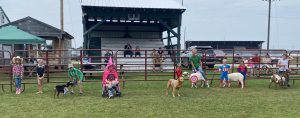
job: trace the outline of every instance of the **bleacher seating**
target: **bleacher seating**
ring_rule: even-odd
[[[161,39],[137,39],[125,38],[127,39],[121,38],[102,38],[101,43],[102,49],[119,50],[124,50],[124,46],[128,43],[130,43],[134,51],[137,45],[138,47],[139,45],[141,52],[141,56],[144,57],[145,57],[145,51],[142,50],[152,50],[147,52],[147,57],[150,57],[153,49],[154,47],[157,51],[159,47],[162,47],[164,50],[164,45]],[[118,58],[117,63],[120,64],[124,64],[124,69],[127,70],[134,71],[132,72],[139,71],[144,71],[145,69],[145,65],[141,65],[141,64],[145,64],[145,58]],[[173,62],[172,62],[171,58],[166,58],[163,63],[168,65],[163,65],[163,69],[172,69],[174,68],[173,64],[175,63]],[[120,51],[117,56],[119,57],[123,57],[123,53],[124,52]],[[148,58],[147,61],[148,64],[152,64],[152,59],[150,58]],[[152,70],[152,65],[147,66],[147,70]],[[170,57],[166,51],[164,53],[164,57]],[[138,64],[136,65],[131,65],[133,64]],[[126,56],[129,57],[129,55]],[[114,54],[116,53],[115,51]],[[130,65],[125,65],[128,64]]]

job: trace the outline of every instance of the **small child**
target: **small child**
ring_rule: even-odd
[[[16,57],[14,57],[12,61],[13,63],[13,76],[15,80],[16,92],[17,96],[19,93],[20,95],[22,91],[21,90],[21,86],[22,82],[21,84],[23,78],[24,68],[22,62],[23,64],[23,59],[18,56]]]
[[[229,85],[228,76],[230,69],[230,65],[227,64],[227,60],[225,59],[221,62],[224,64],[220,66],[218,71],[221,72],[220,83],[220,87],[222,87],[224,79],[226,80],[226,84],[229,88],[230,86]]]
[[[247,74],[247,65],[246,67],[243,61],[241,61],[239,67],[238,66],[237,71],[243,75],[244,76],[244,80],[243,81],[245,86],[246,83],[245,82]]]
[[[180,63],[178,64],[177,65],[175,72],[176,76],[175,80],[178,80],[181,76],[182,78],[182,73],[181,64]]]
[[[38,85],[38,92],[35,94],[42,94],[43,92],[42,93],[43,86],[42,88],[43,84],[43,81],[45,73],[45,67],[43,63],[43,60],[41,59],[39,59],[37,60],[38,64],[36,68],[37,77]]]

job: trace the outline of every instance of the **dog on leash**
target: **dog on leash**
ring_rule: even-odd
[[[237,81],[241,86],[242,89],[244,87],[244,83],[243,79],[244,81],[244,76],[240,73],[230,73],[229,75],[228,73],[228,78],[229,82],[228,85],[229,83],[228,87],[230,87],[232,81]],[[226,82],[222,82],[224,83],[223,87],[225,87],[226,86]]]
[[[205,80],[205,79],[201,73],[199,72],[194,73],[190,74],[187,72],[183,72],[183,76],[186,77],[188,77],[191,82],[191,88],[197,88],[197,85],[198,81],[201,81],[201,87],[204,87],[204,83],[206,83],[207,88],[209,88],[209,84],[207,80]]]
[[[168,94],[168,90],[171,89],[172,90],[172,94],[174,98],[175,96],[175,92],[177,89],[177,96],[180,96],[179,91],[179,90],[183,85],[184,80],[183,77],[179,77],[177,80],[173,79],[170,79],[167,84],[167,87],[165,95],[167,96]]]
[[[63,93],[65,96],[69,90],[68,88],[69,86],[73,86],[74,85],[72,81],[67,82],[65,85],[57,85],[54,89],[54,99],[56,95],[58,98],[59,96],[60,95],[58,94]]]

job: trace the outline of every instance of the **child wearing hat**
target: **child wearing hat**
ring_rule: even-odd
[[[74,68],[73,64],[69,64],[68,66],[69,70],[68,71],[68,75],[71,81],[72,79],[75,86],[76,85],[78,84],[79,88],[79,93],[80,95],[84,93],[82,91],[83,87],[82,83],[84,79],[83,73],[78,69]],[[74,86],[72,86],[72,90],[71,92],[73,95],[74,91]]]
[[[114,96],[114,88],[116,88],[116,92],[119,93],[120,93],[119,84],[119,76],[117,70],[114,68],[117,67],[113,64],[112,59],[111,57],[110,57],[108,62],[106,68],[103,73],[102,84],[102,86],[107,89],[108,89],[108,97],[110,98]]]
[[[22,82],[21,84],[23,78],[24,68],[22,62],[23,64],[23,59],[18,56],[17,57],[13,57],[13,61],[12,59],[13,65],[13,70],[12,68],[13,73],[13,77],[15,80],[16,92],[17,96],[19,93],[20,95],[22,91],[21,90],[21,86]]]

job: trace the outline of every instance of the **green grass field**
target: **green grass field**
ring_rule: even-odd
[[[242,89],[238,89],[235,82],[232,88],[218,88],[219,81],[214,81],[214,86],[208,89],[206,88],[191,89],[189,81],[185,81],[184,86],[181,90],[181,97],[174,98],[170,95],[166,97],[164,94],[166,86],[166,81],[146,82],[141,82],[131,81],[126,83],[125,89],[122,89],[123,97],[111,99],[101,98],[101,87],[100,82],[84,83],[84,96],[77,95],[79,94],[63,96],[57,99],[53,99],[53,89],[56,84],[44,84],[44,94],[36,95],[36,85],[26,85],[26,91],[20,95],[16,95],[12,93],[8,92],[9,87],[5,87],[6,92],[0,92],[0,110],[1,118],[31,118],[35,117],[42,118],[51,118],[55,117],[62,118],[84,118],[82,117],[91,118],[113,117],[144,118],[151,118],[155,117],[160,118],[169,117],[188,118],[211,117],[231,117],[236,118],[257,117],[261,118],[272,117],[280,117],[291,118],[300,116],[300,99],[300,89],[299,84],[296,84],[290,88],[285,89],[279,88],[268,88],[269,80],[249,80],[246,88]]]

